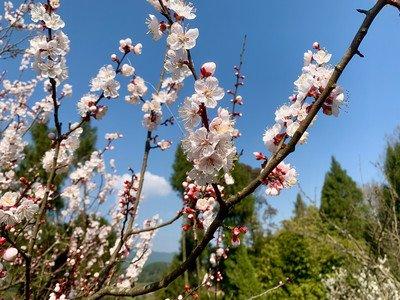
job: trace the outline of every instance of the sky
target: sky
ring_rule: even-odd
[[[246,104],[240,110],[244,116],[236,123],[243,136],[237,141],[237,149],[245,149],[241,161],[254,167],[259,167],[252,154],[255,150],[268,153],[262,141],[262,134],[267,127],[273,125],[275,109],[285,103],[293,91],[293,83],[301,72],[303,54],[316,40],[333,55],[332,63],[339,61],[362,21],[364,16],[356,12],[355,8],[370,8],[376,1],[358,0],[304,0],[300,1],[290,0],[271,1],[253,0],[203,0],[193,1],[197,9],[197,18],[188,23],[190,28],[199,27],[200,35],[192,54],[197,69],[203,62],[212,61],[217,63],[216,75],[225,89],[232,89],[234,81],[233,66],[238,63],[243,36],[247,34],[247,41],[243,72],[246,76],[245,85],[239,90]],[[321,115],[311,129],[308,144],[299,147],[286,161],[295,166],[298,172],[301,187],[308,196],[318,202],[325,173],[328,169],[333,154],[358,184],[384,180],[376,166],[382,159],[387,139],[399,124],[400,108],[398,87],[400,83],[400,15],[394,8],[387,7],[375,21],[360,49],[366,58],[355,57],[343,74],[339,82],[346,91],[347,101],[338,118]],[[66,24],[64,31],[71,39],[71,51],[67,58],[70,71],[69,83],[74,86],[74,96],[63,104],[61,114],[62,120],[77,120],[76,103],[82,95],[88,92],[90,79],[95,76],[100,67],[110,63],[110,54],[118,52],[118,40],[128,37],[143,44],[143,55],[132,57],[131,62],[140,76],[156,85],[162,64],[165,39],[155,43],[149,36],[144,21],[149,13],[157,14],[145,0],[93,1],[63,0],[60,13]],[[99,147],[104,145],[103,135],[108,132],[120,132],[125,137],[116,143],[111,157],[115,158],[118,170],[122,175],[131,167],[139,172],[145,132],[141,124],[142,113],[139,107],[124,102],[122,91],[120,99],[107,101],[109,111],[105,118],[92,124],[98,128]],[[171,218],[181,206],[181,201],[169,185],[169,181],[175,148],[183,134],[177,126],[162,129],[158,133],[162,138],[174,140],[174,147],[167,152],[155,151],[151,152],[143,202],[140,207],[140,215],[147,218],[158,212],[164,220]],[[154,242],[154,250],[171,252],[179,249],[180,222],[159,231]],[[277,221],[290,217],[298,188],[294,187],[275,198],[268,198],[269,203],[278,209]],[[192,92],[193,80],[188,78],[178,103]],[[229,96],[219,103],[223,106],[230,106]],[[177,116],[175,105],[171,112]]]

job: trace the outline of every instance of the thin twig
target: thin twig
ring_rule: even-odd
[[[376,17],[385,6],[389,4],[388,0],[379,0],[372,9],[368,11],[363,22],[350,45],[350,46],[335,69],[326,87],[319,97],[310,109],[309,113],[290,140],[287,145],[282,145],[278,150],[271,158],[255,180],[235,195],[231,196],[227,201],[227,208],[221,208],[216,217],[205,234],[203,238],[184,262],[160,280],[143,286],[123,289],[108,287],[102,289],[86,299],[97,299],[107,295],[118,296],[136,296],[145,294],[156,291],[167,286],[178,277],[183,274],[188,267],[192,264],[203,251],[213,237],[215,232],[223,222],[231,209],[243,199],[255,191],[256,188],[261,185],[263,179],[268,176],[277,165],[285,158],[294,151],[298,142],[336,85],[339,78],[350,61],[358,53],[358,48],[366,35],[370,26]]]

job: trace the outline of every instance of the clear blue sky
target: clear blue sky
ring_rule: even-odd
[[[261,139],[264,129],[273,123],[275,109],[284,102],[293,90],[293,82],[300,73],[303,54],[317,40],[333,54],[332,62],[337,63],[363,19],[354,9],[371,7],[375,1],[323,0],[286,0],[274,1],[204,0],[194,1],[198,16],[189,26],[199,28],[200,34],[193,56],[197,67],[202,63],[211,60],[217,63],[217,76],[225,89],[231,88],[234,80],[232,66],[237,63],[243,35],[247,34],[248,38],[244,69],[246,83],[241,92],[246,104],[242,110],[244,116],[237,124],[243,135],[238,142],[238,148],[246,149],[241,161],[257,167],[252,155],[252,151],[266,151]],[[321,116],[311,130],[308,144],[300,147],[287,161],[293,164],[298,169],[300,183],[307,194],[318,200],[324,174],[329,169],[330,158],[333,154],[353,178],[359,183],[382,179],[372,163],[380,161],[385,143],[385,137],[391,134],[399,123],[400,109],[398,87],[400,83],[400,15],[394,8],[386,8],[373,25],[360,50],[366,55],[364,59],[356,57],[351,63],[340,80],[348,95],[348,103],[338,118]],[[75,107],[76,101],[89,90],[88,83],[102,65],[109,63],[110,54],[117,51],[119,38],[129,37],[143,44],[143,55],[132,60],[137,72],[148,81],[157,82],[165,41],[154,42],[146,33],[145,21],[147,14],[156,12],[144,0],[96,1],[62,1],[61,14],[66,23],[65,31],[71,40],[71,52],[68,57],[70,72],[70,82],[74,87],[74,96],[63,109],[63,118],[77,118]],[[98,129],[100,142],[106,132],[119,131],[126,137],[117,143],[114,155],[120,172],[124,173],[129,166],[139,171],[145,131],[140,125],[142,114],[140,107],[127,104],[122,98],[109,101],[109,113],[102,121],[93,123]],[[141,214],[147,216],[159,211],[164,219],[171,217],[180,206],[180,200],[173,192],[159,197],[156,193],[147,197],[141,208]],[[168,179],[170,175],[174,149],[168,152],[152,151],[149,167],[150,172]],[[160,251],[173,251],[178,249],[179,224],[159,231],[154,248]],[[279,210],[278,220],[290,217],[297,187],[269,201]],[[176,126],[160,131],[162,137],[176,140],[182,135]],[[190,94],[193,81],[188,79],[181,98]],[[227,97],[224,104],[230,105]]]

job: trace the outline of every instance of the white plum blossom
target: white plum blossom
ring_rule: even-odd
[[[57,30],[63,28],[65,25],[64,21],[61,18],[58,14],[53,13],[49,14],[47,12],[44,16],[43,20],[47,28],[54,29],[52,30]]]
[[[162,119],[162,112],[151,111],[150,113],[146,113],[143,117],[143,119],[142,123],[145,128],[150,131],[151,131],[155,130],[157,126],[161,123]]]
[[[12,207],[6,210],[0,209],[0,224],[2,224],[12,226],[19,222],[20,221],[15,207]]]
[[[3,207],[11,207],[15,205],[16,205],[17,200],[19,197],[19,193],[15,192],[8,191],[2,195],[0,199],[0,206]]]
[[[125,97],[125,101],[132,104],[137,104],[141,97],[145,95],[148,89],[143,78],[137,76],[128,84],[127,88],[129,93],[130,94]]]
[[[95,91],[102,90],[104,94],[105,97],[114,98],[115,98],[119,96],[118,91],[120,87],[120,86],[119,82],[115,80],[116,73],[114,69],[111,65],[107,65],[107,66],[102,67],[99,71],[98,75],[94,78],[92,79],[91,84],[91,91]]]
[[[297,182],[297,173],[295,169],[290,166],[292,165],[281,162],[269,175],[269,176],[262,181],[267,186],[266,193],[267,195],[271,195],[275,196],[278,195],[283,188],[288,188],[294,186]]]
[[[196,44],[196,40],[199,36],[199,32],[197,28],[191,29],[185,31],[181,24],[180,25],[177,21],[175,23],[171,25],[171,32],[167,39],[168,44],[172,50],[176,50],[183,49],[188,50],[193,48]]]
[[[69,97],[72,96],[72,85],[68,84],[64,84],[62,91],[62,95],[65,97]]]
[[[7,170],[17,167],[19,162],[25,157],[24,149],[27,144],[27,142],[23,140],[23,134],[26,129],[26,125],[16,122],[12,122],[3,132],[0,136],[0,158],[1,156],[0,164],[0,168]]]
[[[165,150],[169,149],[171,147],[172,143],[171,141],[166,140],[162,140],[158,142],[157,145],[160,149],[164,151]]]
[[[18,215],[20,220],[26,219],[26,220],[30,221],[38,210],[39,208],[38,204],[34,203],[33,201],[28,199],[24,199],[17,208],[17,213]]]
[[[159,21],[155,15],[149,14],[149,16],[146,21],[146,23],[148,27],[148,33],[151,33],[153,39],[157,41],[158,40],[162,37],[163,33],[163,32],[161,29],[161,25]]]
[[[122,75],[127,76],[132,76],[134,74],[135,70],[135,68],[127,64],[123,64],[121,68],[121,71]]]
[[[321,65],[325,64],[329,62],[332,56],[332,54],[328,53],[324,50],[320,49],[322,50],[318,50],[317,52],[313,54],[313,58],[317,63],[317,64]]]
[[[219,82],[217,78],[213,77],[207,77],[205,78],[196,80],[195,85],[196,97],[198,102],[202,102],[208,108],[214,108],[217,106],[217,102],[223,98],[225,94],[224,90],[219,86]]]
[[[44,18],[47,13],[45,7],[40,3],[33,3],[35,4],[31,4],[30,7],[31,18],[33,22],[36,22],[44,20]]]
[[[334,70],[326,64],[330,61],[332,55],[320,48],[319,43],[313,46],[317,51],[314,53],[309,50],[304,55],[304,65],[302,73],[294,83],[295,87],[295,94],[290,97],[290,103],[282,106],[277,109],[275,113],[275,124],[266,131],[263,136],[263,140],[269,151],[274,152],[278,150],[278,146],[288,137],[293,137],[300,127],[303,120],[308,116],[308,111],[311,107],[313,103],[306,102],[307,98],[311,98],[312,102],[318,98],[325,88]],[[322,105],[322,110],[324,114],[338,116],[340,107],[345,100],[344,93],[341,87],[337,85]],[[308,138],[308,132],[304,132],[299,141],[301,145],[306,142]],[[315,119],[311,121],[312,125]]]
[[[188,60],[187,53],[184,49],[180,49],[175,51],[173,50],[168,50],[164,67],[168,72],[170,72],[173,80],[179,82],[183,81],[185,78],[191,75],[191,72],[188,66]]]
[[[133,47],[132,40],[129,38],[124,38],[126,39],[121,39],[119,42],[119,48],[120,52],[125,53],[129,53],[127,52],[133,51]]]
[[[171,105],[177,98],[177,93],[174,91],[170,91],[161,90],[160,92],[153,94],[152,95],[152,99],[160,103],[165,103],[169,105]]]
[[[161,104],[160,102],[156,100],[151,100],[153,101],[146,101],[142,106],[142,111],[145,112],[149,113],[153,111],[154,112],[161,112]]]
[[[106,133],[105,135],[105,139],[111,141],[119,139],[123,137],[123,135],[115,132],[113,133]]]
[[[149,230],[139,234],[139,239],[134,246],[136,251],[135,255],[132,260],[123,276],[123,284],[118,287],[129,287],[137,281],[140,274],[142,270],[152,251],[152,241],[155,235],[157,230]],[[144,221],[143,226],[144,229],[148,228],[148,229],[156,226],[162,222],[158,214],[149,219]]]
[[[187,97],[184,101],[183,105],[180,107],[179,112],[180,116],[182,119],[184,123],[184,125],[187,129],[191,129],[200,124],[201,119],[199,113],[199,105],[196,100],[198,98],[194,97],[190,97],[192,98]]]
[[[43,167],[46,172],[50,173],[54,167],[57,174],[67,172],[73,159],[74,153],[79,146],[80,142],[80,136],[83,130],[80,126],[70,134],[67,139],[63,140],[60,145],[59,152],[54,165],[54,163],[56,152],[54,148],[47,151],[44,155],[42,162]],[[78,125],[77,124],[73,124],[71,128],[75,128],[73,127]]]
[[[190,20],[196,18],[195,9],[192,3],[184,1],[185,0],[169,0],[168,3],[169,1],[168,7],[173,10],[174,10],[177,15],[182,18],[184,18]]]
[[[92,94],[87,94],[80,99],[77,104],[77,108],[80,116],[83,117],[84,117],[89,113],[95,111],[97,108],[96,103],[98,99],[98,97]]]
[[[51,7],[55,9],[59,8],[60,4],[60,0],[50,0],[49,3]]]
[[[10,247],[12,248],[7,248],[4,252],[2,257],[5,261],[9,262],[13,262],[16,258],[18,254],[18,250],[16,248]]]

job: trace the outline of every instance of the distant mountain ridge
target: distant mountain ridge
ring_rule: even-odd
[[[156,262],[160,262],[171,263],[173,258],[176,254],[177,253],[171,252],[165,252],[157,251],[153,251],[150,255],[149,259],[147,260],[146,265]]]

